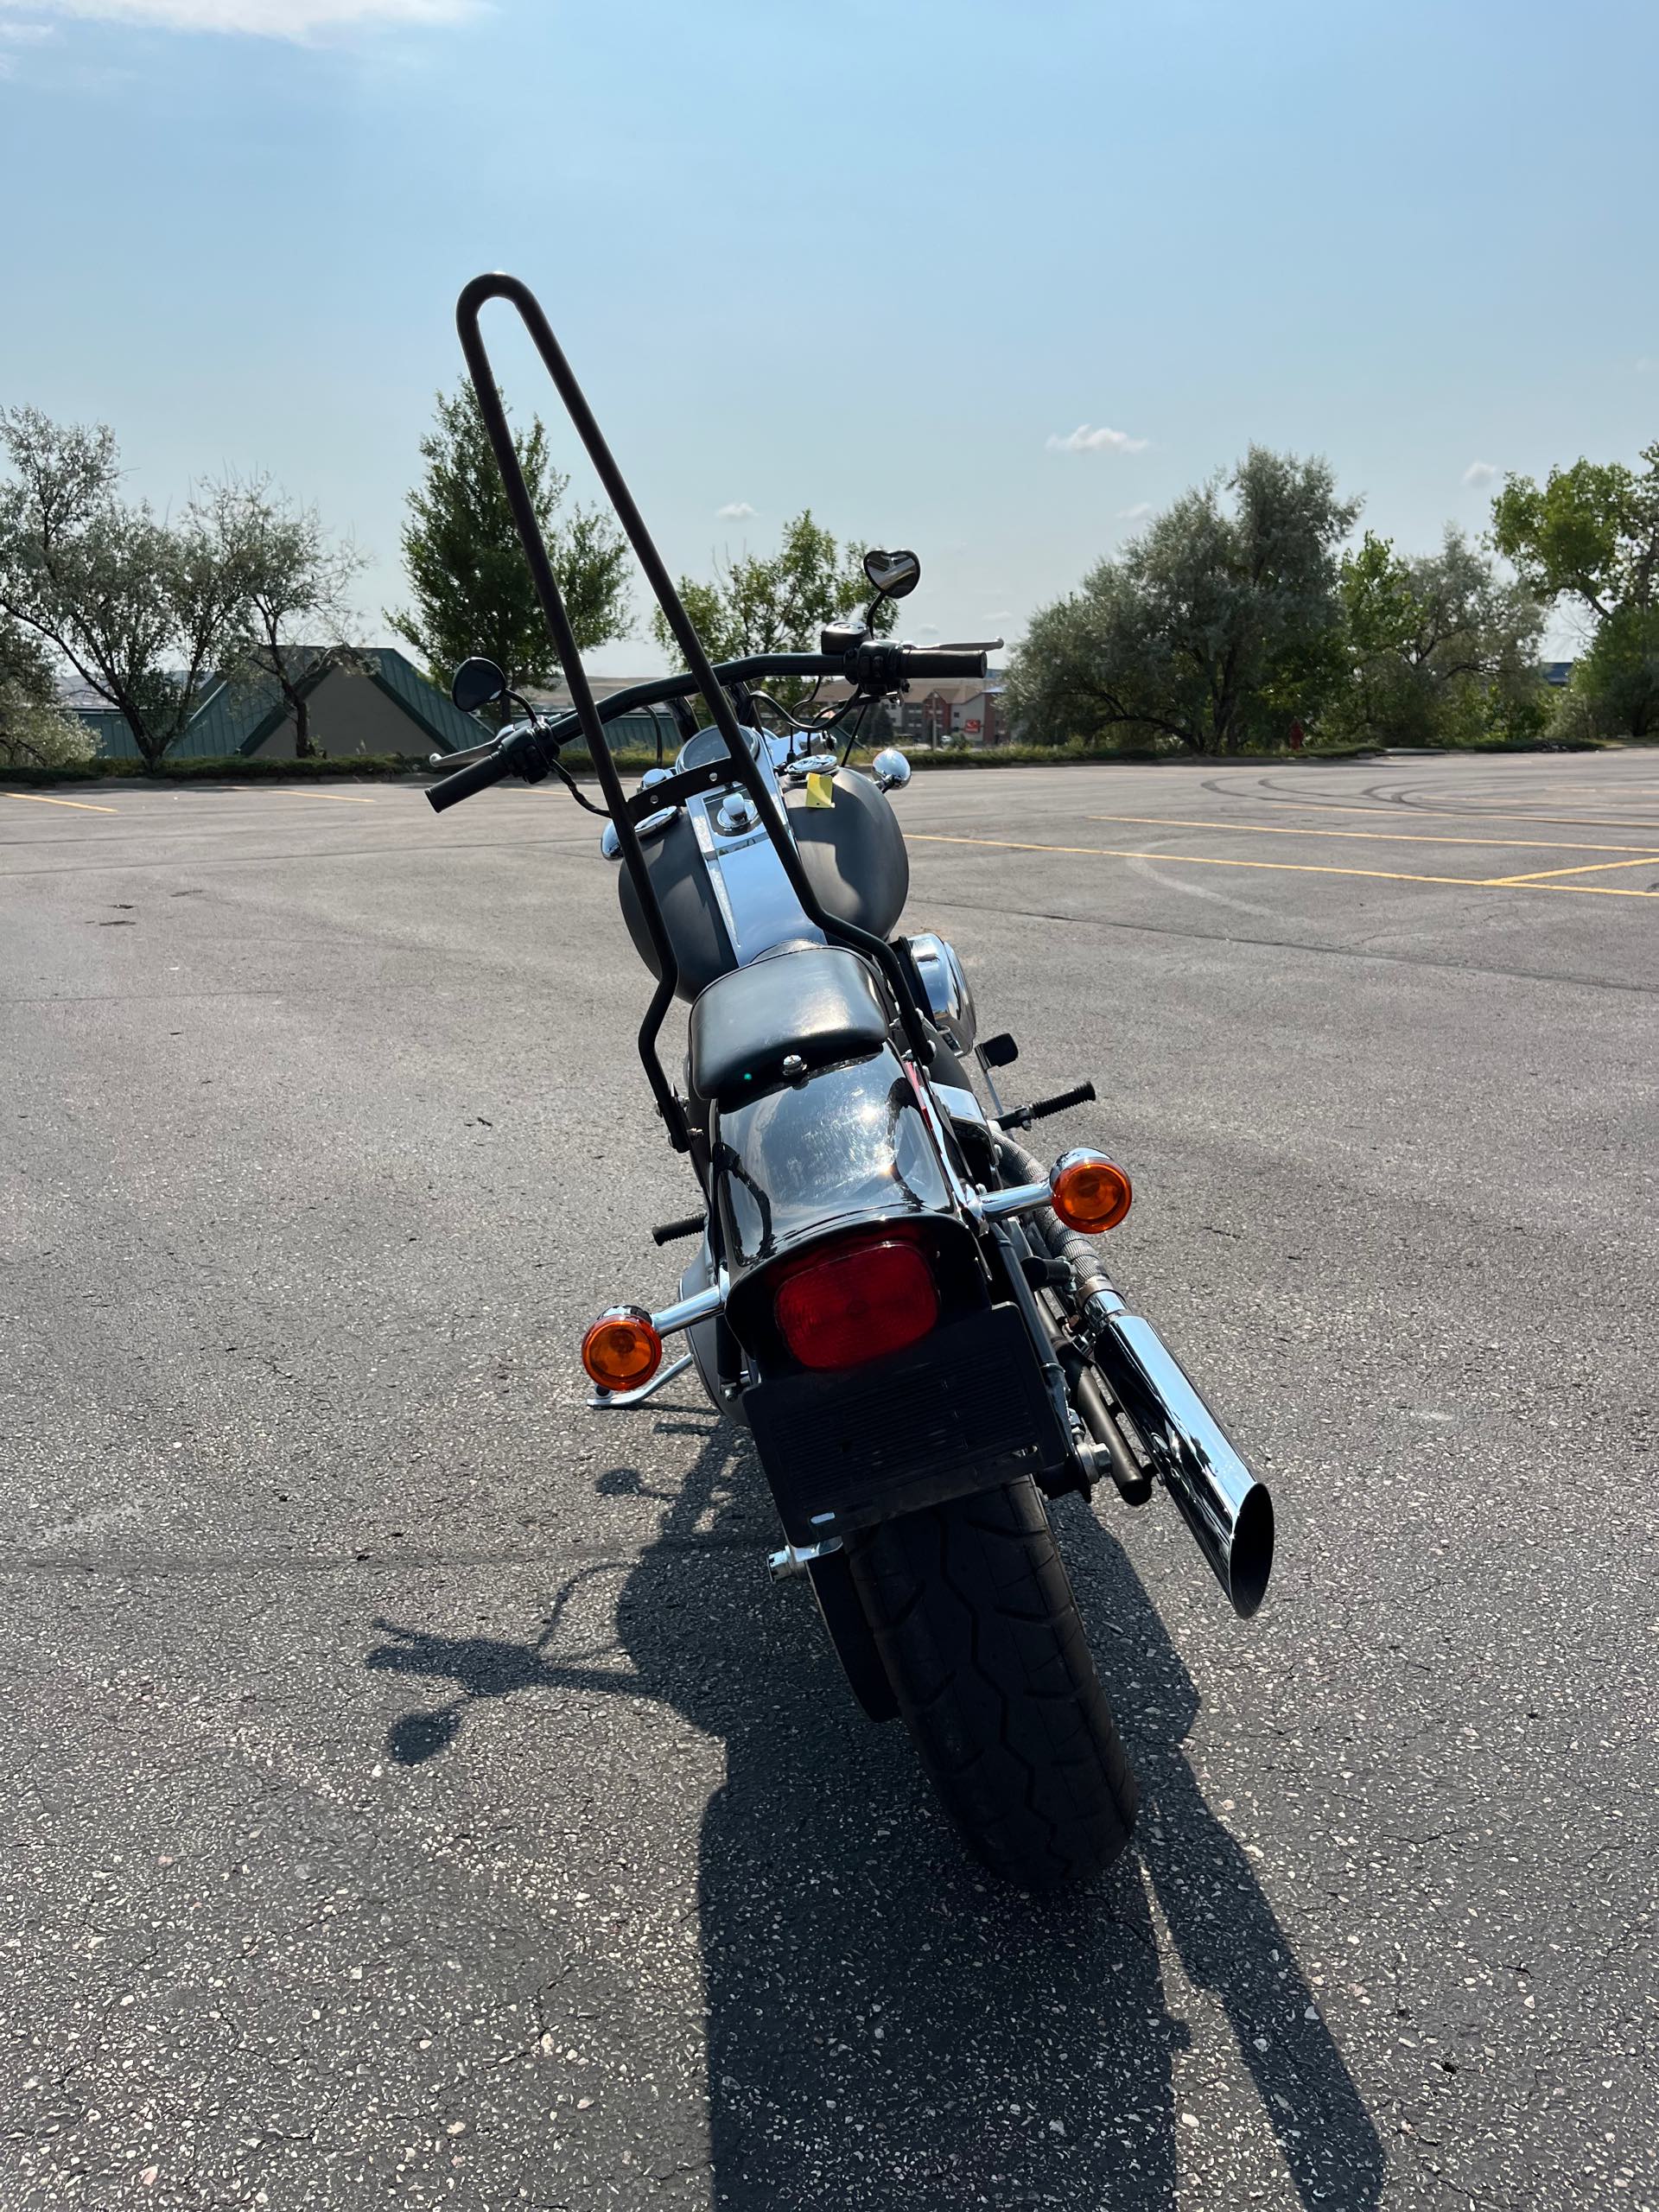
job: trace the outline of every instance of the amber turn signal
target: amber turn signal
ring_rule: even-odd
[[[663,1357],[663,1343],[647,1313],[637,1306],[618,1306],[601,1315],[587,1332],[582,1348],[582,1364],[596,1387],[610,1393],[641,1388],[655,1373]]]
[[[1085,1234],[1098,1234],[1114,1228],[1124,1219],[1131,1207],[1133,1193],[1129,1178],[1122,1169],[1098,1154],[1081,1150],[1065,1154],[1056,1165],[1050,1179],[1052,1208],[1065,1226]]]

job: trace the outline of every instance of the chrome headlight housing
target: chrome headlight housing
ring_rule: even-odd
[[[961,1053],[971,1050],[976,1037],[976,1014],[973,996],[957,955],[948,942],[931,933],[922,933],[909,938],[910,953],[922,980],[931,1017],[953,1048]]]

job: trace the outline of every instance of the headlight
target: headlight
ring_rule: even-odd
[[[954,947],[933,933],[922,933],[909,939],[911,955],[922,979],[931,1018],[955,1049],[964,1052],[972,1049],[976,1035],[976,1015],[972,994]]]

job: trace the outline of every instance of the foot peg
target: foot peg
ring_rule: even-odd
[[[1096,1101],[1097,1095],[1092,1082],[1086,1081],[1066,1091],[1034,1103],[1024,1108],[1011,1110],[1001,1116],[999,1124],[1002,1128],[1027,1128],[1035,1122],[1083,1103]]]
[[[700,1213],[654,1227],[651,1231],[653,1242],[659,1247],[701,1234],[705,1227],[705,1217]]]

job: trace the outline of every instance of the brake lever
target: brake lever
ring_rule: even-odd
[[[473,747],[445,753],[435,753],[429,755],[428,767],[435,771],[442,768],[454,770],[467,766],[494,752],[499,740],[493,735]]]

